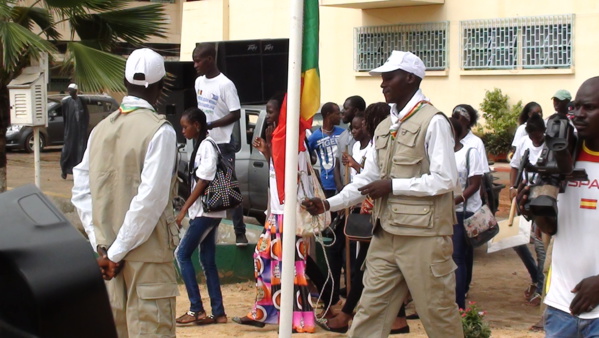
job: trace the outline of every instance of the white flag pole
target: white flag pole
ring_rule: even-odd
[[[287,106],[286,139],[285,184],[284,227],[282,249],[283,253],[282,262],[281,287],[281,303],[279,327],[279,338],[291,337],[294,297],[295,255],[295,242],[297,194],[298,150],[301,73],[302,50],[303,14],[303,0],[291,0],[290,13],[291,11],[289,50]]]

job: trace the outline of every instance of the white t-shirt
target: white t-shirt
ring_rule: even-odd
[[[352,147],[352,156],[355,161],[359,164],[363,166],[365,162],[366,158],[366,154],[373,149],[372,144],[370,141],[365,148],[360,150],[361,146],[360,142],[355,142]],[[350,181],[353,181],[354,176],[358,173],[357,172],[354,168],[350,168]]]
[[[512,147],[518,147],[521,141],[528,136],[528,134],[525,129],[527,124],[526,122],[517,127],[512,143]]]
[[[534,165],[537,161],[541,154],[543,148],[543,144],[536,148],[528,135],[524,138],[522,138],[520,143],[516,145],[516,150],[510,162],[510,167],[518,169],[521,163],[524,152],[528,149],[530,150],[529,155],[529,162]],[[534,173],[530,173],[528,178],[523,177],[531,183],[536,175]]]
[[[476,148],[466,148],[464,145],[460,150],[454,153],[458,172],[458,176],[459,186],[465,191],[467,180],[469,178],[478,175],[484,175],[484,170],[480,156]],[[479,190],[467,199],[467,204],[466,211],[475,212],[482,207],[482,200],[480,196],[480,187]],[[463,212],[464,208],[463,202],[456,206],[456,212]],[[466,156],[468,152],[468,149],[471,149],[469,153],[469,172],[467,168]]]
[[[545,299],[546,304],[569,314],[569,307],[576,294],[570,291],[585,278],[599,275],[599,253],[597,242],[599,235],[599,211],[596,204],[599,199],[599,152],[592,152],[583,150],[579,156],[574,168],[582,168],[586,170],[589,180],[580,182],[573,181],[569,182],[564,193],[558,195],[558,229],[554,239],[553,253],[549,291]],[[590,312],[584,312],[579,317],[585,319],[594,319],[599,318],[599,305]]]
[[[305,189],[310,198],[313,196],[313,187],[310,178],[307,174],[308,170],[307,165],[307,156],[305,151],[298,153],[298,162],[299,172],[303,186],[302,190],[302,184],[298,185],[297,194],[297,201],[299,204],[305,195],[303,190]],[[284,214],[284,204],[279,203],[278,190],[276,180],[276,176],[273,163],[271,157],[269,171],[269,204],[271,214]]]
[[[472,131],[469,131],[460,142],[464,145],[464,148],[475,148],[479,155],[481,164],[483,168],[484,173],[488,173],[490,171],[487,157],[487,153],[483,142],[480,138],[472,133]]]
[[[224,74],[220,73],[218,76],[209,79],[204,76],[198,77],[195,82],[195,87],[197,98],[198,108],[202,110],[206,116],[207,122],[211,122],[219,119],[229,114],[229,113],[240,109],[240,103],[236,88],[232,81],[227,78]],[[214,128],[210,130],[211,137],[219,144],[230,142],[234,123],[223,127]]]
[[[213,143],[208,140],[212,138],[209,136],[202,141],[199,147],[194,160],[194,168],[197,168],[195,174],[196,177],[203,180],[210,181],[214,180],[216,174],[218,159],[218,153]],[[226,211],[208,212],[204,212],[200,197],[189,207],[188,212],[189,218],[192,219],[203,216],[213,218],[221,218],[226,217]],[[194,176],[191,185],[191,190],[192,192],[197,183]]]

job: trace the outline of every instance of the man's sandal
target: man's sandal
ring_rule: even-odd
[[[184,314],[176,319],[176,323],[182,325],[192,324],[197,323],[197,322],[206,318],[206,314],[205,311],[200,311],[196,312],[192,311],[189,311]]]
[[[219,324],[222,324],[227,323],[227,316],[223,315],[216,317],[212,315],[210,315],[196,321],[196,324],[199,325]]]

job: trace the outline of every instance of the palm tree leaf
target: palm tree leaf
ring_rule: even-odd
[[[124,91],[124,77],[125,59],[119,56],[95,49],[78,42],[69,42],[67,45],[67,55],[65,62],[72,65],[74,72],[74,80],[80,85],[83,90],[90,92],[100,92],[104,90],[119,91]]]
[[[80,15],[72,17],[70,21],[73,28],[81,38],[83,40],[96,40],[103,50],[109,50],[112,46],[112,44],[120,40],[135,45],[139,45],[150,36],[161,37],[166,37],[166,21],[163,6],[159,4],[153,4],[150,5],[92,14]]]
[[[21,25],[11,22],[6,22],[0,21],[0,48],[2,48],[2,66],[5,71],[11,72],[18,70],[23,58],[38,58],[42,52],[51,53],[55,52],[55,47],[50,43]]]
[[[60,39],[60,33],[55,29],[55,25],[53,17],[47,9],[39,7],[24,7],[18,6],[13,8],[12,17],[13,21],[22,25],[30,30],[32,30],[34,23],[40,28],[47,37],[47,38],[56,40]]]
[[[12,11],[12,7],[16,5],[17,0],[2,0],[4,1],[0,1],[0,18],[4,19],[8,19],[11,18]]]
[[[128,2],[133,2],[130,0],[45,0],[46,5],[50,7],[66,9],[82,8],[86,8],[92,10],[101,11],[112,10],[124,7]]]

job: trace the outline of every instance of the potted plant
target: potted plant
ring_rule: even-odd
[[[465,338],[489,338],[491,335],[491,330],[488,324],[484,319],[486,312],[480,310],[475,303],[470,301],[466,309],[459,309],[460,314],[462,319],[462,324]]]
[[[509,96],[504,95],[500,89],[496,88],[491,91],[486,91],[484,100],[480,105],[482,115],[485,120],[485,126],[477,128],[477,134],[481,135],[481,138],[486,147],[488,158],[495,161],[500,160],[506,160],[508,152],[511,150],[511,143],[513,138],[513,134],[517,126],[518,117],[522,108],[522,102],[520,101],[514,105],[508,104]]]

